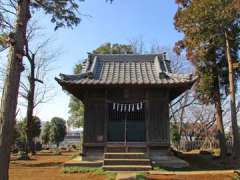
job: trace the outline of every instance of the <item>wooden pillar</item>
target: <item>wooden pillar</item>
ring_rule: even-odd
[[[86,143],[87,131],[86,132],[87,126],[87,122],[88,114],[87,116],[88,101],[88,96],[89,98],[88,93],[87,90],[84,94],[84,115],[83,130],[82,145],[82,153],[84,157],[86,154],[86,149],[84,145]]]
[[[167,113],[168,114],[167,117],[168,117],[167,122],[167,140],[170,147],[170,122],[169,111],[169,107],[168,105]],[[169,105],[170,104],[170,100],[169,89],[167,92],[167,97],[166,95],[168,104]]]
[[[105,91],[105,106],[104,104],[105,108],[105,113],[104,128],[104,152],[106,152],[106,147],[108,139],[107,135],[108,133],[108,122],[109,118],[108,107],[108,103],[107,98],[108,100],[108,93],[106,89]]]
[[[147,153],[149,156],[149,146],[150,142],[149,135],[149,120],[150,116],[149,115],[150,111],[149,100],[149,93],[150,92],[146,91],[145,96],[145,117],[146,133],[146,139]]]

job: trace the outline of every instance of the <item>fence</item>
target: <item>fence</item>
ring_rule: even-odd
[[[191,141],[181,140],[179,144],[172,144],[172,146],[173,148],[178,150],[179,151],[183,151],[200,150],[211,150],[219,148],[219,142],[217,140],[211,141],[201,140],[197,140]],[[229,150],[231,150],[232,146],[232,140],[231,142],[230,140],[226,142],[227,148]]]

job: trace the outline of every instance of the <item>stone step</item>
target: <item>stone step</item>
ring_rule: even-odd
[[[104,153],[104,158],[107,159],[143,159],[147,158],[146,154],[141,152],[131,152],[123,153],[125,152],[120,153],[122,152],[116,153],[117,152],[113,153]]]
[[[148,159],[104,159],[104,165],[151,165],[150,160]]]
[[[153,168],[149,165],[104,165],[103,168],[104,170],[109,171],[148,171],[152,169]]]
[[[147,152],[147,148],[145,147],[128,147],[128,152]]]
[[[106,148],[106,152],[144,152],[148,151],[146,149],[146,147],[140,146],[107,146]]]

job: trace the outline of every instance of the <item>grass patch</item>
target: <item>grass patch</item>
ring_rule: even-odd
[[[83,167],[82,167],[64,167],[64,173],[93,173],[98,175],[102,175],[106,172],[101,168],[97,168]]]
[[[107,176],[108,180],[114,180],[116,177],[116,173],[112,172],[107,172],[102,169],[104,168],[100,168],[84,167],[64,167],[64,173],[92,173],[96,175],[102,175]]]
[[[153,164],[155,165],[151,165],[153,166],[153,170],[160,171],[168,171],[168,169],[163,167],[159,164]]]
[[[146,173],[144,172],[140,172],[136,174],[136,180],[147,180],[146,175]]]
[[[240,177],[237,175],[233,177],[233,180],[240,180]]]
[[[108,179],[109,180],[115,180],[116,178],[117,173],[113,172],[108,172],[106,175]]]

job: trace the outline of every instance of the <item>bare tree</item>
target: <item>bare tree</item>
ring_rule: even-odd
[[[49,100],[51,97],[51,90],[50,90],[48,82],[45,81],[47,75],[51,69],[49,67],[55,57],[55,54],[47,52],[47,51],[43,49],[46,48],[50,40],[46,40],[36,47],[35,50],[31,51],[28,46],[28,43],[26,46],[26,56],[28,60],[29,64],[29,69],[26,71],[28,75],[27,76],[27,81],[21,81],[20,87],[20,94],[27,102],[27,112],[26,116],[27,122],[27,140],[28,146],[26,154],[30,150],[32,154],[35,154],[35,146],[32,135],[33,115],[34,108],[40,104],[45,102]]]
[[[34,142],[32,138],[32,122],[33,118],[34,110],[38,105],[46,102],[50,100],[53,96],[54,90],[49,82],[47,82],[47,75],[52,69],[51,65],[54,61],[57,55],[59,55],[58,51],[53,50],[49,51],[49,45],[53,40],[49,38],[41,42],[37,43],[37,37],[42,36],[40,33],[43,29],[37,26],[36,21],[32,21],[29,26],[27,36],[28,41],[26,43],[25,50],[25,54],[27,62],[24,66],[25,71],[21,75],[22,77],[20,82],[19,97],[20,100],[19,103],[20,106],[26,107],[27,111],[26,115],[27,123],[27,138],[28,146],[26,154],[30,150],[33,154],[35,153],[34,148],[35,147]],[[3,82],[6,71],[3,64],[0,69],[0,81]]]
[[[142,37],[138,37],[140,38],[134,38],[130,40],[129,39],[129,43],[132,49],[134,54],[143,54],[147,52],[145,48],[145,44]]]

